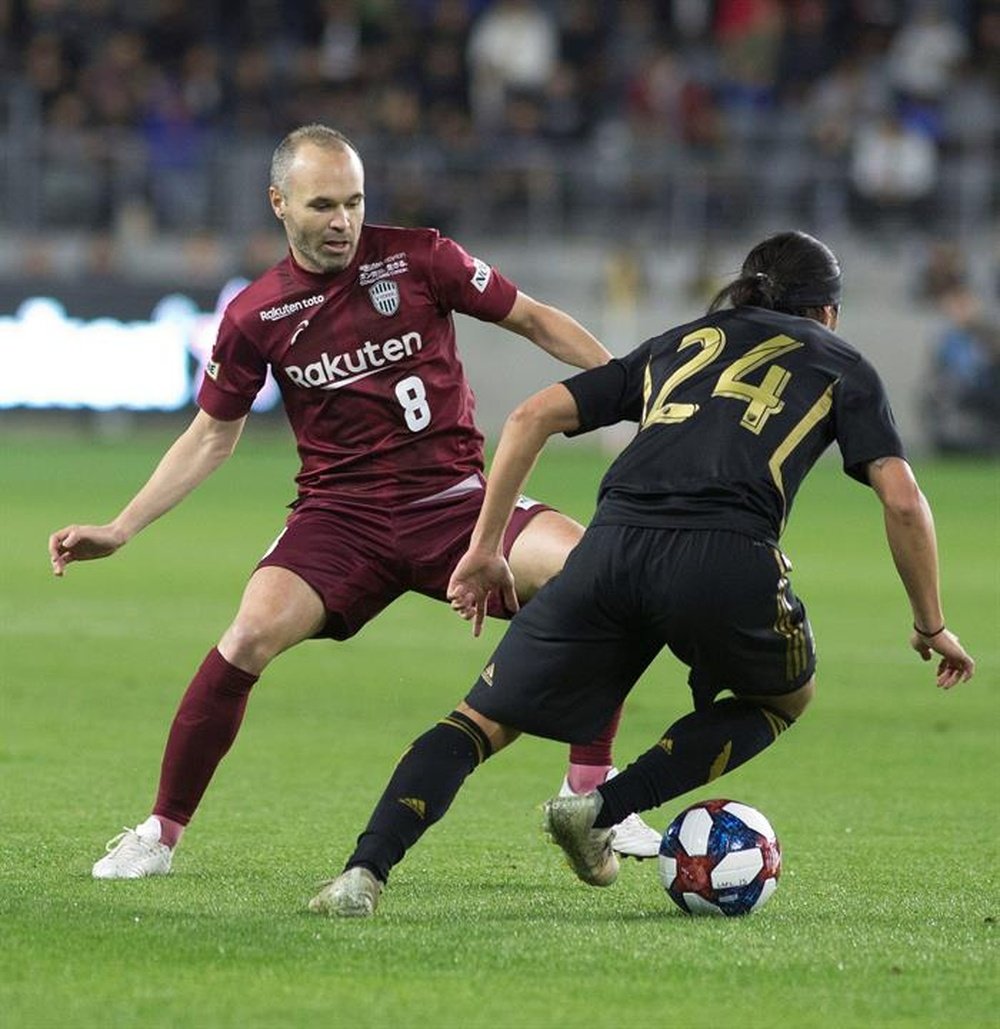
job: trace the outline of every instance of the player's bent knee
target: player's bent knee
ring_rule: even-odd
[[[263,628],[237,619],[226,631],[217,645],[219,650],[229,663],[254,674],[259,674],[281,649]]]
[[[254,674],[259,674],[275,657],[311,634],[311,629],[279,622],[271,622],[244,616],[240,614],[223,635],[218,646],[219,651],[231,663]]]
[[[497,722],[489,718],[470,706],[463,700],[458,704],[456,709],[478,725],[490,742],[493,754],[517,739],[521,732]]]
[[[318,632],[326,619],[322,600],[312,588],[294,573],[282,568],[268,566],[257,570],[251,578],[242,598],[238,613],[219,643],[219,650],[228,661],[257,675],[277,655]]]
[[[815,694],[815,676],[812,676],[802,687],[788,694],[769,699],[770,706],[775,707],[792,719],[798,719],[805,711]]]
[[[742,693],[738,694],[741,699],[775,711],[794,721],[802,715],[815,694],[815,676],[812,676],[805,684],[792,692],[785,694],[750,695]]]

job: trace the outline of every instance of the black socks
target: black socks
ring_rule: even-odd
[[[468,775],[492,754],[490,742],[478,725],[459,711],[454,711],[413,743],[398,764],[364,831],[358,839],[356,848],[345,867],[360,865],[369,869],[382,881],[386,882],[390,870],[431,825],[444,815]]]
[[[793,719],[774,710],[736,698],[725,698],[681,718],[671,726],[657,744],[631,764],[617,777],[597,788],[604,801],[594,827],[605,828],[616,824],[632,813],[657,807],[666,801],[707,783],[760,753],[793,723]]]

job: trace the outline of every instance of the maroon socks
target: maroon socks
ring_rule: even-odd
[[[235,667],[213,648],[200,666],[183,697],[172,724],[163,757],[158,791],[153,812],[160,820],[162,828],[161,842],[173,847],[193,815],[216,769],[237,735],[250,691],[258,677]]]

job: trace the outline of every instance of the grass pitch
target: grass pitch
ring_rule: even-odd
[[[657,884],[655,863],[627,863],[613,889],[591,890],[575,880],[539,832],[539,805],[561,782],[566,751],[554,743],[524,739],[474,775],[450,812],[395,872],[375,920],[328,922],[303,911],[319,880],[338,870],[403,747],[462,696],[502,628],[494,624],[480,642],[441,604],[405,597],[351,642],[309,642],[277,660],[255,691],[240,740],[221,768],[166,880],[94,883],[88,873],[106,838],[148,813],[168,721],[192,672],[232,616],[247,572],[282,524],[295,464],[289,438],[251,427],[234,460],[198,493],[109,561],[71,567],[64,582],[50,577],[44,547],[48,532],[70,521],[105,521],[142,482],[170,438],[150,433],[133,440],[7,438],[2,454],[0,664],[0,1020],[8,1026],[588,1026],[780,1024],[799,1027],[983,1026],[996,1024],[1000,736],[998,732],[1000,469],[994,464],[916,464],[938,518],[947,617],[980,662],[976,681],[945,695],[906,644],[909,611],[883,542],[877,501],[827,462],[806,482],[784,541],[818,638],[820,692],[808,715],[770,751],[718,783],[648,816],[659,827],[696,796],[726,795],[757,805],[769,816],[783,842],[784,872],[776,895],[760,913],[743,920],[691,919],[674,909]],[[651,744],[688,703],[681,667],[661,656],[630,697],[616,749],[621,765]],[[575,444],[550,451],[536,473],[530,491],[586,521],[606,457]]]

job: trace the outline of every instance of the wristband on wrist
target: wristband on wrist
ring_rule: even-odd
[[[913,627],[916,633],[922,637],[929,639],[938,635],[945,631],[946,625],[943,623],[940,628],[932,632],[927,632],[923,630],[914,622]]]

